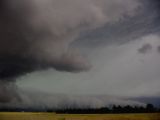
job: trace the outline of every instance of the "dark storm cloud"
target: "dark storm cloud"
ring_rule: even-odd
[[[6,101],[16,95],[16,90],[13,88],[16,88],[15,81],[17,77],[36,71],[52,68],[60,71],[75,72],[85,71],[90,69],[90,65],[84,57],[70,47],[71,43],[76,39],[80,32],[84,32],[88,30],[95,29],[102,26],[107,23],[112,23],[119,21],[125,15],[129,16],[133,16],[139,4],[138,0],[118,0],[99,0],[97,3],[97,0],[81,0],[77,1],[71,0],[63,0],[59,1],[55,0],[13,0],[15,1],[7,0],[1,0],[0,3],[0,80],[1,84],[0,88],[0,97],[1,101]],[[1,94],[5,91],[5,95]]]
[[[124,3],[115,1],[111,2],[102,0],[97,3],[97,1],[89,1],[73,2],[72,0],[68,0],[66,6],[64,3],[65,1],[48,0],[44,1],[28,0],[17,0],[13,1],[7,0],[2,0],[0,3],[1,7],[0,16],[0,55],[0,79],[12,78],[17,77],[36,70],[40,70],[45,68],[53,68],[62,71],[77,72],[89,69],[90,65],[85,59],[82,55],[77,54],[73,49],[69,48],[71,43],[72,43],[81,31],[85,31],[90,29],[94,29],[103,25],[108,22],[115,22],[119,19],[124,15],[130,15],[134,14],[134,10],[139,6],[138,0],[134,1],[133,0],[129,1],[125,0],[127,4],[133,6],[126,6]],[[119,6],[119,9],[115,9],[113,16],[109,15],[112,8],[108,7],[107,8],[103,5],[112,5]],[[86,3],[93,3],[89,7]],[[67,9],[71,7],[71,6],[75,6],[71,9]]]
[[[152,45],[148,43],[146,44],[145,44],[140,48],[138,50],[139,53],[145,54],[151,51],[152,49]]]
[[[1,7],[0,16],[0,27],[1,25],[0,34],[1,39],[0,42],[0,79],[3,80],[14,77],[18,77],[20,75],[31,72],[35,70],[40,70],[45,68],[52,67],[58,70],[69,71],[83,71],[83,66],[85,70],[89,69],[89,65],[86,64],[88,63],[81,63],[86,61],[81,59],[84,59],[82,58],[80,59],[83,61],[77,63],[82,65],[77,65],[75,64],[77,59],[75,59],[69,58],[70,60],[67,64],[68,57],[66,52],[64,53],[60,53],[58,52],[64,51],[66,43],[60,39],[66,39],[67,42],[67,36],[63,38],[59,37],[49,30],[51,28],[48,28],[44,26],[44,28],[37,29],[29,25],[29,17],[31,17],[31,14],[29,8],[31,7],[30,2],[28,2],[24,0],[22,2],[18,1],[18,0],[13,3],[6,0],[7,1],[1,1],[0,3]],[[45,52],[45,49],[49,49],[48,48],[51,47],[50,49],[55,49],[55,51],[51,51],[52,53]],[[55,43],[58,46],[52,45],[54,46],[50,46],[50,43],[53,44]],[[52,54],[50,56],[54,56],[49,58],[48,54]],[[60,54],[56,56],[55,54]],[[74,55],[71,56],[74,58]],[[32,11],[34,11],[32,7]],[[69,34],[71,33],[67,33],[65,34]],[[62,46],[60,45],[58,44],[62,44]],[[63,56],[65,55],[66,57]]]
[[[32,66],[36,66],[33,61],[29,60],[31,59],[27,60],[28,59],[12,56],[6,56],[4,57],[0,57],[0,76],[1,80],[12,80],[12,78],[16,78],[18,76],[26,73],[27,72],[31,71],[35,68],[37,68]]]
[[[152,1],[156,9],[160,10],[160,1],[158,0],[154,0]],[[159,10],[159,12],[160,12],[160,11]]]
[[[84,68],[86,67],[81,63],[81,59],[80,62],[74,62],[74,60],[71,60],[71,59],[64,56],[63,59],[64,60],[58,61],[53,63],[40,61],[29,58],[22,57],[18,56],[6,56],[4,57],[0,57],[0,76],[1,80],[15,80],[12,78],[16,78],[21,75],[26,75],[24,74],[29,73],[33,71],[46,69],[50,67],[52,67],[57,70],[61,71],[78,72],[85,70]],[[75,57],[71,58],[74,59],[74,58]],[[87,67],[86,70],[88,69]]]

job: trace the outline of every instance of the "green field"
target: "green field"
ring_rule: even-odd
[[[84,115],[80,115],[64,114],[47,113],[32,113],[26,112],[28,113],[24,112],[1,112],[0,115],[0,120],[160,120],[160,114],[157,113],[153,114],[104,114],[104,115],[98,114],[86,115],[88,114]]]

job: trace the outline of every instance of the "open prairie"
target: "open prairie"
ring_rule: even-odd
[[[160,114],[157,113],[153,114],[96,114],[86,115],[88,114],[82,115],[74,114],[63,114],[47,113],[38,113],[22,112],[1,112],[0,115],[0,120],[160,120]]]

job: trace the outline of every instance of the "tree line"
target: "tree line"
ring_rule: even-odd
[[[0,112],[53,112],[65,114],[106,114],[113,113],[111,114],[124,113],[156,113],[160,112],[160,106],[159,108],[154,106],[153,104],[148,104],[145,106],[132,106],[128,105],[124,106],[118,105],[112,105],[112,107],[93,108],[77,108],[72,106],[72,108],[67,107],[67,108],[56,109],[38,108],[0,108]]]
[[[80,108],[82,109],[79,108],[75,109],[77,108],[70,108],[57,110],[56,113],[71,114],[100,114],[115,113],[156,113],[160,112],[160,108],[153,107],[155,106],[151,104],[147,104],[146,106],[135,106],[125,105],[127,106],[114,105],[111,107],[95,108],[84,108],[86,109],[82,108],[84,109]]]

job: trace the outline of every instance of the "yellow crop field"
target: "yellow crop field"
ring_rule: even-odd
[[[157,113],[153,114],[108,114],[100,115],[102,114],[82,115],[65,114],[46,113],[37,113],[21,112],[1,112],[0,115],[0,120],[160,120],[160,114]]]
[[[100,115],[96,114],[94,115],[59,115],[57,116],[58,120],[160,120],[160,114],[104,114],[106,115],[98,114]]]
[[[0,120],[58,120],[56,118],[56,114],[54,113],[34,113],[30,112],[32,113],[28,112],[0,112]]]

